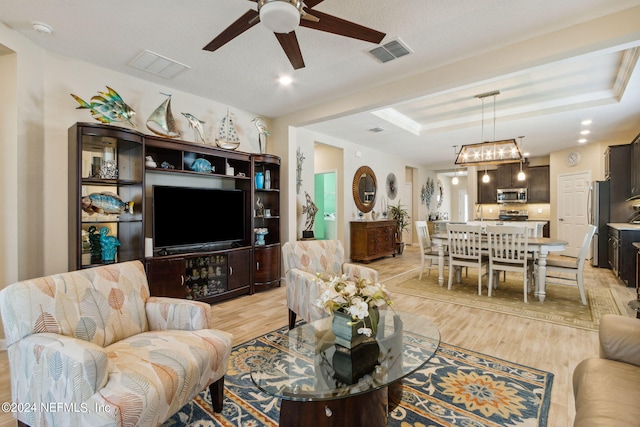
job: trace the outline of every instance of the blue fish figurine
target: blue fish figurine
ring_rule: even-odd
[[[128,122],[132,127],[136,127],[132,120],[136,112],[128,106],[117,92],[106,85],[107,92],[98,92],[100,95],[92,96],[90,104],[74,94],[70,95],[81,105],[76,109],[89,109],[94,119],[106,124],[116,121],[121,122]]]
[[[91,215],[95,213],[106,214],[120,214],[127,212],[133,215],[133,210],[134,202],[125,202],[116,194],[109,192],[103,192],[99,193],[92,193],[87,196],[81,198],[82,209]]]
[[[190,168],[192,170],[196,172],[212,172],[212,168],[211,163],[207,160],[203,158],[197,158],[193,163]]]

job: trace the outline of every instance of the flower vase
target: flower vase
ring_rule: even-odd
[[[358,329],[365,327],[368,327],[374,330],[377,330],[377,323],[379,316],[376,308],[370,310],[374,310],[377,312],[362,320],[357,319],[354,321],[350,315],[346,313],[338,311],[335,312],[332,320],[332,330],[335,336],[335,344],[339,345],[346,348],[351,349],[362,343],[369,338],[367,335],[358,333]],[[372,327],[371,321],[376,321],[375,327]]]
[[[267,189],[271,189],[271,175],[269,170],[268,169],[265,173],[264,188]]]
[[[257,189],[263,189],[264,185],[264,174],[261,172],[257,172],[255,176],[255,184]]]

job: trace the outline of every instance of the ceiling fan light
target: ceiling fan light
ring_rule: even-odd
[[[266,28],[276,33],[289,33],[293,31],[298,27],[300,20],[300,12],[294,5],[288,2],[277,1],[273,1],[263,5],[260,9],[260,20]]]

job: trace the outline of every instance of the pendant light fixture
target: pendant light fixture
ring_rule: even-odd
[[[522,181],[526,180],[526,176],[524,172],[523,171],[523,166],[524,158],[523,158],[520,163],[520,170],[517,176],[518,181]],[[522,141],[524,137],[525,136],[520,136],[518,137],[520,140],[520,150],[522,150]]]
[[[485,144],[484,133],[484,97],[481,98],[482,102],[481,129],[482,136],[481,134],[481,144]],[[483,183],[488,183],[490,182],[490,178],[487,171],[487,166],[485,163],[485,172],[482,178]],[[495,99],[495,94],[494,96],[494,101]]]
[[[463,145],[458,153],[455,163],[456,165],[477,166],[492,164],[514,163],[522,161],[522,154],[515,139],[508,139],[496,141],[495,137],[496,121],[496,96],[500,94],[499,90],[483,93],[475,96],[483,101],[482,120],[484,124],[484,98],[491,96],[494,98],[494,136],[493,141],[486,141],[483,133],[481,142],[475,144]]]
[[[457,185],[459,184],[459,180],[457,176],[457,164],[454,170],[454,176],[451,181],[452,185]],[[457,155],[457,145],[455,145],[453,146],[454,150],[454,159]]]

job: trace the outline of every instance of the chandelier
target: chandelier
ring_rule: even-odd
[[[496,119],[495,108],[496,96],[501,92],[497,91],[493,91],[474,96],[482,100],[482,142],[474,144],[463,145],[457,155],[455,162],[456,165],[471,166],[521,162],[523,158],[520,148],[514,139],[495,140],[495,123]],[[484,141],[484,98],[493,96],[494,117],[493,120],[493,141]]]

